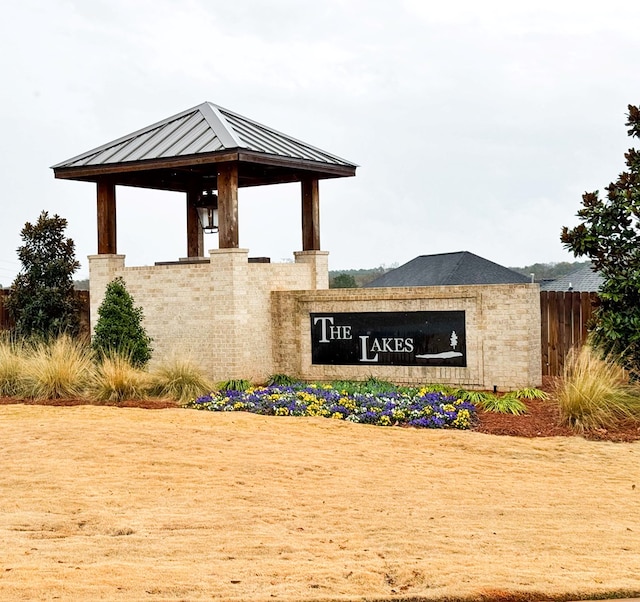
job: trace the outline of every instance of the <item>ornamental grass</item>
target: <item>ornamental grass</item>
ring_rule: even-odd
[[[212,385],[192,360],[183,358],[173,358],[162,363],[151,372],[150,379],[150,388],[153,395],[174,400],[184,404],[211,391]]]
[[[24,357],[23,392],[25,396],[40,399],[76,398],[85,396],[95,379],[95,367],[94,356],[89,346],[83,342],[64,335],[52,341],[43,341],[35,343],[32,349],[28,349]]]
[[[8,397],[21,395],[23,389],[24,359],[24,346],[22,342],[6,335],[0,338],[0,396],[4,396]]]
[[[447,428],[468,429],[475,419],[475,408],[473,404],[444,393],[423,388],[402,388],[394,391],[372,392],[350,392],[345,388],[336,388],[335,384],[319,385],[305,385],[300,383],[292,386],[276,385],[250,388],[246,391],[226,390],[212,393],[188,403],[186,407],[212,411],[242,411],[265,415],[286,416],[316,416],[381,426],[402,425],[424,428]]]
[[[637,384],[631,383],[625,370],[611,358],[601,356],[589,346],[585,346],[577,352],[573,350],[567,358],[562,377],[555,391],[555,397],[559,406],[562,423],[571,426],[577,433],[597,429],[606,429],[621,421],[628,420],[640,420],[640,388]]]
[[[103,356],[101,361],[97,367],[96,377],[92,389],[92,395],[97,401],[114,402],[120,402],[126,400],[138,400],[147,398],[150,381],[148,373],[133,366],[130,358],[116,353]]]

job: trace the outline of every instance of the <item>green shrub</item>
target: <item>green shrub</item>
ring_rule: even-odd
[[[238,391],[243,392],[247,390],[252,387],[252,383],[248,380],[242,379],[231,379],[222,382],[217,385],[217,389],[220,391]]]
[[[579,352],[571,352],[566,360],[562,377],[557,386],[554,397],[559,406],[562,423],[570,426],[577,432],[610,427],[622,420],[640,420],[640,386],[629,382],[628,374],[615,359],[599,356],[590,346],[585,346]]]
[[[371,376],[364,381],[346,380],[337,380],[330,383],[331,387],[337,390],[344,391],[346,394],[351,395],[358,393],[380,394],[381,393],[398,391],[399,387],[387,381]]]
[[[300,382],[300,380],[285,374],[273,374],[268,377],[266,382],[267,386],[271,386],[275,385],[280,386],[291,386],[296,384]]]
[[[527,412],[527,407],[521,400],[512,393],[509,393],[501,396],[491,394],[487,394],[476,404],[485,411],[506,414],[520,415]]]
[[[98,310],[99,319],[96,324],[92,344],[95,351],[104,356],[110,356],[117,354],[127,358],[134,367],[142,367],[146,366],[151,357],[152,352],[151,339],[147,334],[142,324],[143,318],[143,312],[141,307],[135,307],[133,299],[127,290],[123,279],[119,277],[108,284],[103,301]]]
[[[185,403],[212,391],[212,384],[205,378],[200,369],[195,366],[193,362],[187,359],[174,359],[165,362],[154,369],[151,374],[151,391],[153,395],[166,398],[172,399],[181,403]]]
[[[462,389],[458,389],[454,391],[454,395],[459,399],[473,403],[475,405],[482,407],[485,402],[490,402],[497,397],[491,393],[483,391],[469,391]]]
[[[514,391],[510,394],[514,396],[519,399],[527,399],[531,400],[536,399],[545,400],[549,398],[548,394],[541,390],[536,388],[525,388]]]

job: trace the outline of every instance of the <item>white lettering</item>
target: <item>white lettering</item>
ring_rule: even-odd
[[[361,352],[360,361],[365,362],[378,362],[378,354],[372,357],[368,357],[367,345],[369,336],[360,336],[360,344]],[[374,344],[377,342],[374,338]]]
[[[316,317],[314,320],[314,327],[319,321],[321,324],[321,336],[320,343],[330,343],[328,336],[327,329],[327,324],[332,325],[333,323],[333,317]]]

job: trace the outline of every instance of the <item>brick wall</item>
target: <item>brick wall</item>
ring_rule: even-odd
[[[273,292],[274,363],[275,371],[295,375],[308,380],[339,379],[365,379],[372,375],[399,383],[440,383],[464,386],[470,388],[508,390],[541,384],[539,285],[508,285],[362,289],[338,289],[318,291]],[[387,366],[360,365],[350,366],[312,365],[309,313],[436,311],[465,310],[467,367]]]
[[[151,362],[159,362],[174,355],[193,358],[213,380],[244,378],[259,381],[273,373],[273,355],[271,309],[271,292],[279,290],[309,290],[328,285],[328,253],[319,251],[296,253],[296,263],[249,263],[247,249],[218,249],[210,251],[209,260],[140,267],[125,267],[125,255],[97,255],[89,257],[91,286],[91,318],[94,325],[98,317],[97,310],[102,302],[107,284],[119,275],[123,278],[135,304],[143,308],[145,329],[153,339],[154,354]]]
[[[210,251],[208,260],[142,267],[125,267],[123,255],[99,255],[90,257],[92,324],[97,318],[97,310],[103,298],[106,285],[117,276],[122,276],[136,304],[143,307],[147,332],[154,340],[154,363],[175,355],[192,357],[214,381],[242,377],[260,383],[270,374],[283,373],[309,380],[344,379],[364,379],[372,375],[401,383],[446,383],[472,388],[507,390],[541,384],[540,302],[539,287],[532,284],[476,286],[369,289],[328,289],[328,258],[325,252],[296,252],[296,262],[288,264],[249,263],[247,249],[223,249]],[[467,367],[387,366],[331,366],[311,364],[310,313],[442,311],[465,310]]]

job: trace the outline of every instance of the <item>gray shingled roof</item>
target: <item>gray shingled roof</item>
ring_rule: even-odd
[[[112,164],[190,156],[234,149],[241,149],[297,160],[310,161],[337,166],[358,167],[352,163],[212,103],[204,103],[55,165],[52,169],[108,165]]]
[[[527,283],[531,280],[525,276],[507,268],[466,251],[458,252],[420,256],[366,284],[365,287],[396,287],[421,286],[458,285]]]
[[[565,291],[572,290],[578,292],[598,292],[603,282],[602,276],[593,270],[591,265],[587,265],[564,276],[558,278],[554,280],[541,283],[540,288],[544,291]]]

